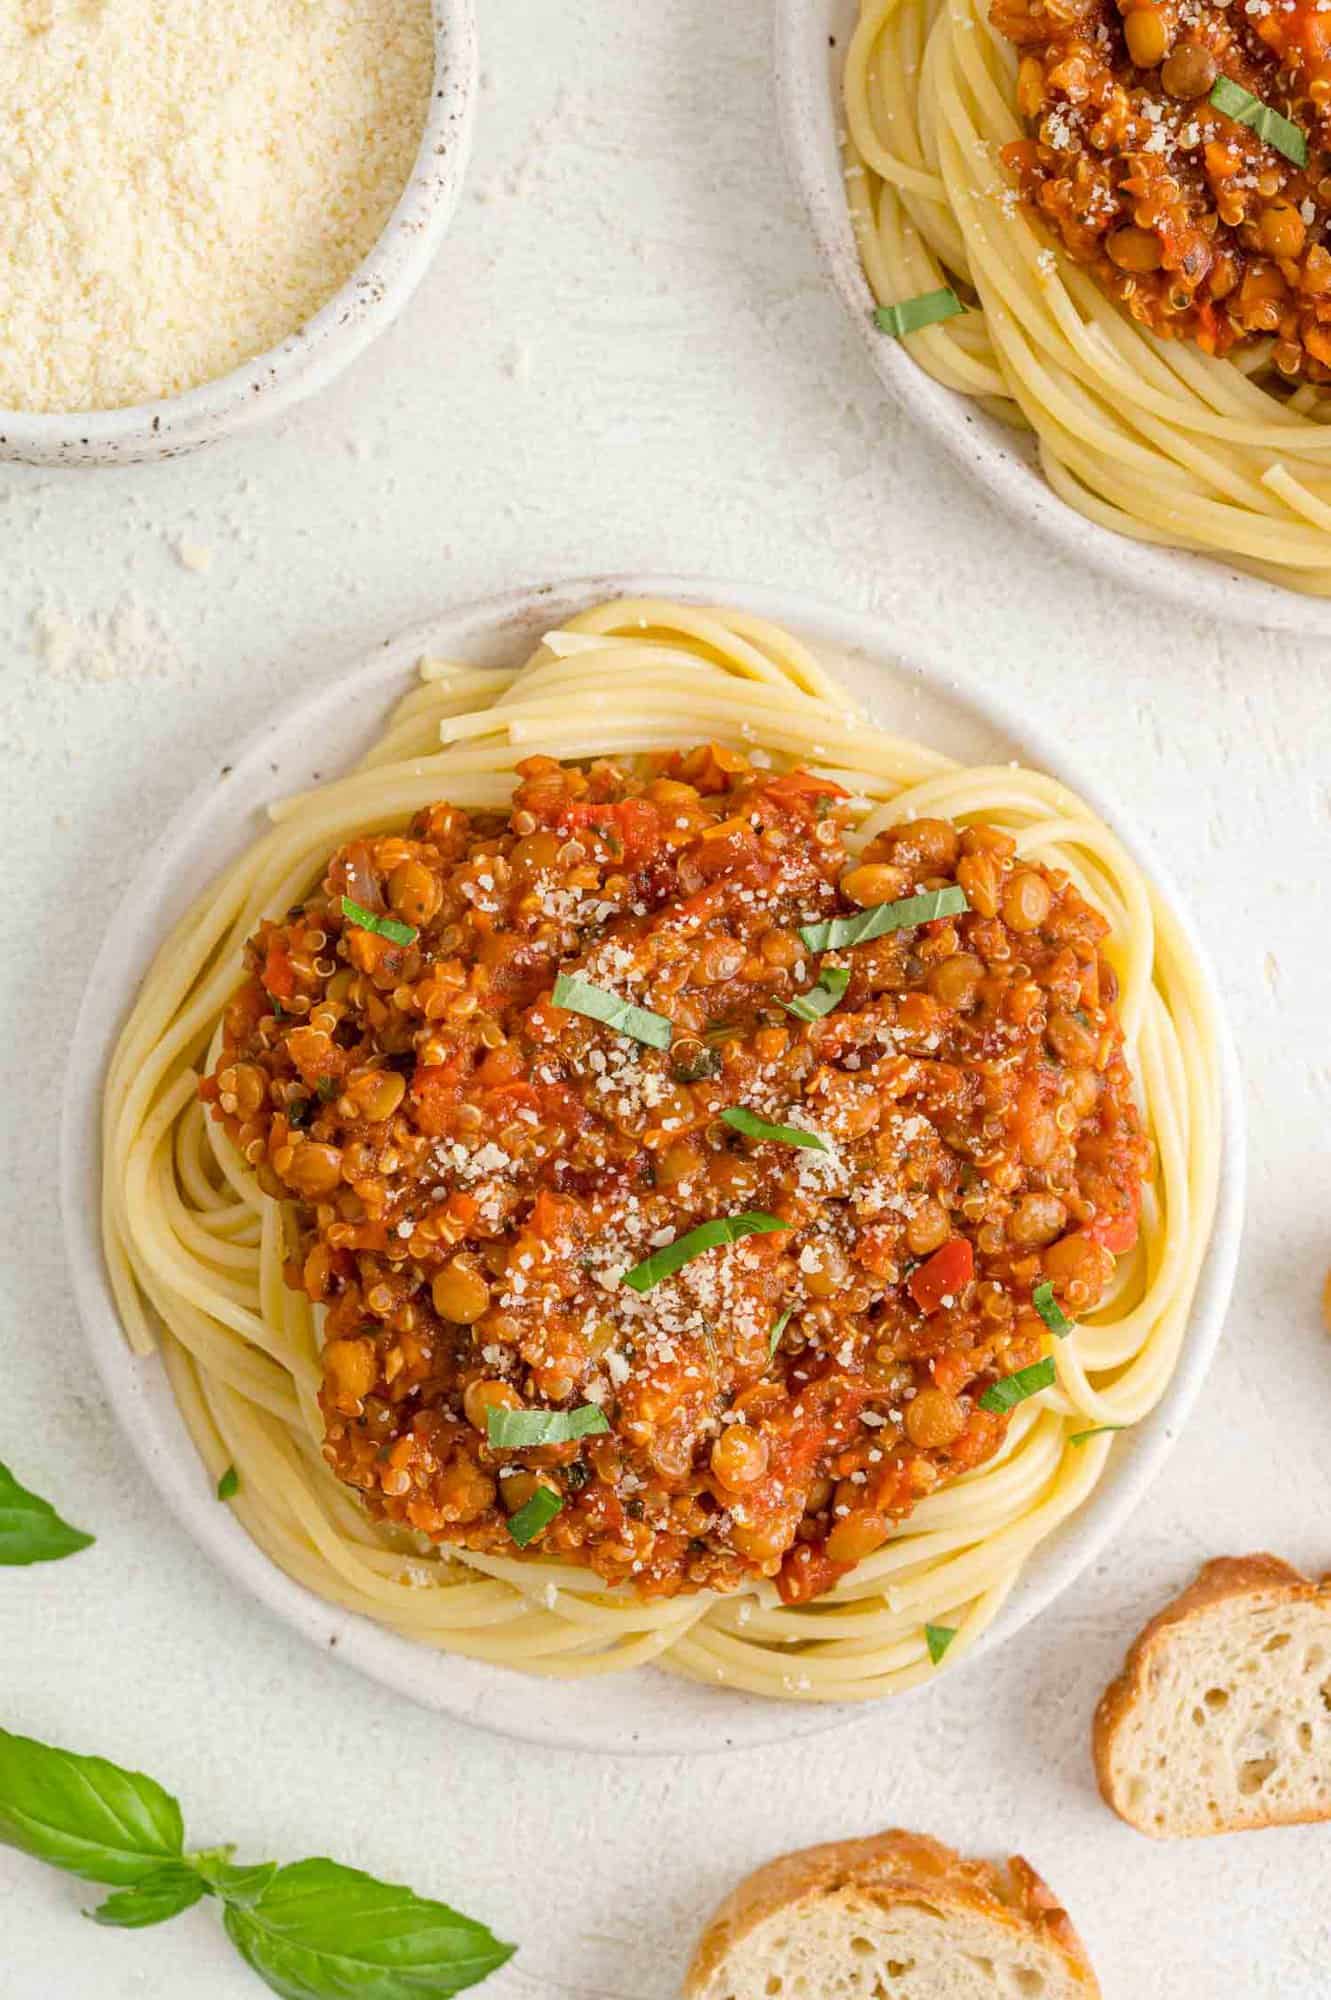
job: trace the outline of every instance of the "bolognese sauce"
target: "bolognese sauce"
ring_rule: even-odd
[[[403,834],[366,835],[333,854],[318,893],[249,940],[245,980],[225,1011],[221,1058],[199,1088],[269,1195],[292,1206],[287,1280],[323,1311],[322,1390],[326,1461],[380,1519],[474,1552],[555,1556],[651,1597],[773,1577],[788,1603],[814,1598],[885,1540],[923,1497],[994,1454],[1010,1418],[989,1390],[1039,1359],[1049,1339],[1033,1294],[1048,1287],[1069,1318],[1093,1308],[1134,1239],[1150,1157],[1126,1065],[1104,923],[1063,874],[1022,860],[1007,832],[924,817],[889,827],[850,854],[851,800],[832,782],[710,745],[624,767],[527,760],[506,813],[427,807]],[[495,1412],[578,1413],[555,1441],[502,1444]],[[948,913],[892,929],[841,922],[920,895]]]
[[[1331,11],[1313,0],[992,0],[992,23],[1020,49],[1016,102],[1032,135],[1003,148],[1027,205],[1132,316],[1157,335],[1185,337],[1221,357],[1241,343],[1269,337],[1275,367],[1287,377],[1331,381],[1331,160],[1325,150],[1331,91]],[[1210,101],[1218,86],[1235,103],[1245,95],[1283,120],[1284,149]]]

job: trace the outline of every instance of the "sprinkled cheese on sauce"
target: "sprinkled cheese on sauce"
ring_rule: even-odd
[[[873,913],[848,902],[844,807],[822,781],[703,747],[623,772],[530,759],[519,769],[509,822],[436,803],[399,830],[359,838],[329,858],[317,890],[251,939],[203,1101],[292,1205],[286,1275],[323,1314],[321,1406],[326,1460],[372,1515],[431,1541],[509,1558],[524,1547],[646,1597],[771,1583],[789,1604],[824,1592],[926,1494],[994,1456],[1007,1424],[980,1391],[1039,1359],[1026,1302],[1043,1273],[1008,1222],[1027,1198],[1133,1222],[1148,1158],[1100,948],[1107,926],[1066,881],[1023,862],[1001,830],[922,819],[883,829],[853,861],[902,884],[984,882],[994,910],[887,930],[845,948],[843,996],[813,1024],[789,1013],[817,968],[799,928]],[[675,1024],[669,1049],[636,1041],[551,1002],[560,973]],[[1062,1300],[1084,1313],[1107,1281],[1113,1258],[1069,1223],[1048,1251]],[[366,909],[403,911],[420,930],[411,954],[337,919],[342,894]],[[542,906],[576,880],[579,908],[613,907],[577,934]],[[1092,1041],[1101,1085],[1091,1108],[1077,1092]],[[1093,1131],[1095,1177],[1083,1178],[1082,1150]],[[991,968],[977,985],[980,940]]]

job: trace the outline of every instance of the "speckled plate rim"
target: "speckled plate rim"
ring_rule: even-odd
[[[419,284],[455,212],[470,154],[479,79],[478,32],[474,0],[431,0],[435,50],[432,94],[410,178],[372,249],[325,305],[284,341],[223,375],[179,395],[112,410],[83,412],[28,412],[0,407],[0,461],[68,467],[138,463],[179,456],[278,416],[325,386],[393,322]]]
[[[990,729],[1079,792],[1112,826],[1176,908],[1218,1009],[1215,977],[1164,870],[1097,777],[1008,705],[933,662],[901,659],[885,618],[835,611],[802,596],[732,581],[662,576],[604,576],[522,590],[449,610],[279,709],[238,751],[223,776],[204,781],[152,846],[119,905],[92,969],[70,1050],[62,1119],[61,1197],[67,1255],[77,1306],[106,1394],[134,1451],[173,1513],[210,1558],[247,1592],[312,1641],[391,1689],[437,1711],[514,1738],[575,1750],[673,1754],[754,1746],[808,1735],[882,1711],[882,1705],[821,1707],[779,1703],[687,1682],[650,1669],[581,1683],[538,1680],[418,1645],[315,1596],[272,1564],[213,1493],[158,1361],[133,1356],[124,1341],[101,1252],[98,1185],[100,1102],[105,1064],[133,993],[169,925],[233,853],[254,837],[262,804],[339,769],[373,738],[422,654],[513,659],[574,611],[607,598],[652,594],[736,606],[786,624],[813,643],[854,655],[865,665],[891,662],[907,681]],[[971,1671],[1069,1587],[1120,1529],[1168,1455],[1197,1397],[1218,1340],[1235,1273],[1244,1190],[1244,1124],[1236,1061],[1227,1029],[1222,1031],[1223,1152],[1217,1216],[1179,1366],[1161,1405],[1116,1447],[1105,1477],[1084,1508],[1038,1551],[996,1622],[954,1673]],[[924,1698],[920,1687],[888,1704]]]
[[[973,400],[941,385],[916,365],[902,344],[880,334],[871,321],[874,300],[862,269],[846,201],[838,134],[843,126],[838,83],[849,32],[858,12],[856,0],[776,0],[773,23],[775,92],[788,166],[810,220],[826,276],[845,309],[876,375],[895,403],[977,481],[1012,518],[1035,529],[1067,555],[1139,597],[1144,594],[1170,602],[1182,610],[1271,629],[1320,635],[1331,633],[1331,600],[1308,597],[1243,573],[1218,559],[1156,546],[1117,535],[1089,520],[1051,491],[1035,461],[1033,441],[988,415]]]

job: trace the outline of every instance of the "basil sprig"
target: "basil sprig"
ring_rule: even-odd
[[[802,1021],[813,1022],[823,1018],[836,1008],[849,986],[851,975],[849,967],[827,966],[821,970],[816,986],[792,1000],[780,1002],[786,1011]]]
[[[720,1115],[722,1121],[744,1135],[762,1141],[770,1141],[802,1148],[829,1151],[825,1141],[813,1133],[796,1126],[772,1123],[742,1106],[725,1109]]]
[[[671,1243],[655,1251],[623,1275],[621,1281],[639,1293],[644,1293],[697,1257],[712,1249],[732,1244],[751,1234],[778,1232],[792,1227],[788,1222],[761,1211],[748,1211],[735,1216],[717,1218],[703,1223]]]
[[[487,1928],[439,1903],[322,1857],[287,1865],[235,1865],[230,1846],[187,1853],[180,1804],[151,1778],[95,1757],[87,1757],[0,1730],[0,1842],[114,1891],[92,1914],[99,1924],[121,1928],[146,1928],[175,1916],[207,1896],[222,1901],[224,1929],[242,1956],[269,1989],[288,2000],[444,2000],[485,1978],[510,1958],[514,1948],[497,1940]]]
[[[852,916],[834,918],[800,927],[800,937],[811,951],[849,948],[895,931],[965,912],[970,907],[963,889],[957,884],[942,889],[926,892],[907,898],[866,907]]]
[[[577,977],[560,973],[553,989],[553,1005],[599,1022],[632,1039],[660,1049],[669,1049],[674,1027],[668,1018],[624,1000],[614,992]]]
[[[24,1488],[4,1465],[0,1463],[0,1566],[21,1566],[61,1559],[89,1547],[95,1538],[67,1524],[47,1502]]]

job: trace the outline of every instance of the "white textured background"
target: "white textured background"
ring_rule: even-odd
[[[454,1901],[524,1946],[494,1999],[672,2000],[689,1938],[728,1881],[779,1848],[902,1822],[986,1855],[1021,1848],[1050,1875],[1089,1942],[1109,2000],[1323,2000],[1331,1986],[1330,1828],[1297,1829],[1169,1848],[1149,1846],[1098,1805],[1086,1755],[1092,1703],[1137,1624],[1206,1554],[1269,1546],[1311,1566],[1331,1564],[1331,1348],[1316,1301],[1331,1251],[1331,680],[1324,646],[1198,622],[1114,591],[1016,533],[885,404],[821,280],[778,154],[763,0],[485,0],[479,144],[456,228],[406,319],[337,386],[279,430],[155,469],[53,475],[0,467],[0,757],[3,761],[4,1281],[0,1289],[0,1456],[100,1540],[72,1563],[0,1573],[0,1723],[151,1770],[183,1797],[191,1839],[289,1859],[323,1851]],[[66,1287],[54,1188],[62,1061],[89,954],[147,838],[266,708],[443,603],[545,577],[619,567],[745,576],[889,614],[900,637],[991,676],[1101,764],[1170,860],[1217,958],[1245,1062],[1253,1193],[1239,1291],[1204,1403],[1166,1473],[1107,1560],[988,1667],[805,1746],[680,1762],[575,1758],[489,1740],[383,1695],[281,1629],[208,1569],[162,1509],[100,1403]],[[103,1934],[81,1919],[82,1886],[0,1849],[0,1995],[5,2000],[240,2000],[261,1990],[232,1956],[209,1907],[147,1934]],[[146,672],[89,683],[77,669],[118,607]],[[180,540],[212,551],[207,575],[182,565]]]

